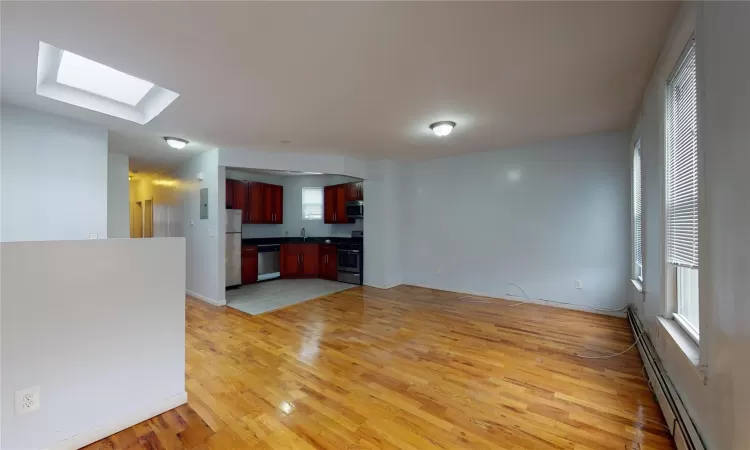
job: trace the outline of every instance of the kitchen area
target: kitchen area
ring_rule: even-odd
[[[226,297],[228,306],[253,315],[275,310],[321,296],[337,292],[362,284],[364,193],[362,180],[352,177],[314,173],[226,168]]]

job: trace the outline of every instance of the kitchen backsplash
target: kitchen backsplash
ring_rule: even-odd
[[[353,230],[363,230],[363,220],[358,218],[354,224],[326,224],[321,220],[305,220],[295,221],[293,225],[283,224],[279,225],[263,224],[244,224],[242,227],[242,238],[290,237],[296,237],[301,235],[301,228],[304,227],[306,231],[306,235],[312,237],[316,236],[321,237],[350,237]]]

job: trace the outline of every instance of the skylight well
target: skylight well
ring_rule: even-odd
[[[55,47],[40,41],[39,48],[37,75],[37,94],[48,98],[141,124],[147,123],[159,114],[177,98],[179,94],[159,86],[149,81],[138,78],[75,53]]]
[[[127,74],[68,51],[63,51],[57,75],[56,82],[134,106],[153,88],[154,84]]]

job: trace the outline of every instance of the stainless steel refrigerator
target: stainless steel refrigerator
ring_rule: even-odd
[[[225,287],[241,285],[241,270],[242,222],[242,210],[226,209],[226,241],[225,264]]]

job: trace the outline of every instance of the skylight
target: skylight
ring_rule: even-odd
[[[140,79],[68,51],[63,51],[56,79],[58,83],[82,90],[132,106],[136,106],[150,90],[154,87],[153,83]]]
[[[39,96],[144,125],[158,115],[179,97],[178,93],[144,80],[132,76],[82,56],[40,41],[37,65],[37,79],[36,92]]]

